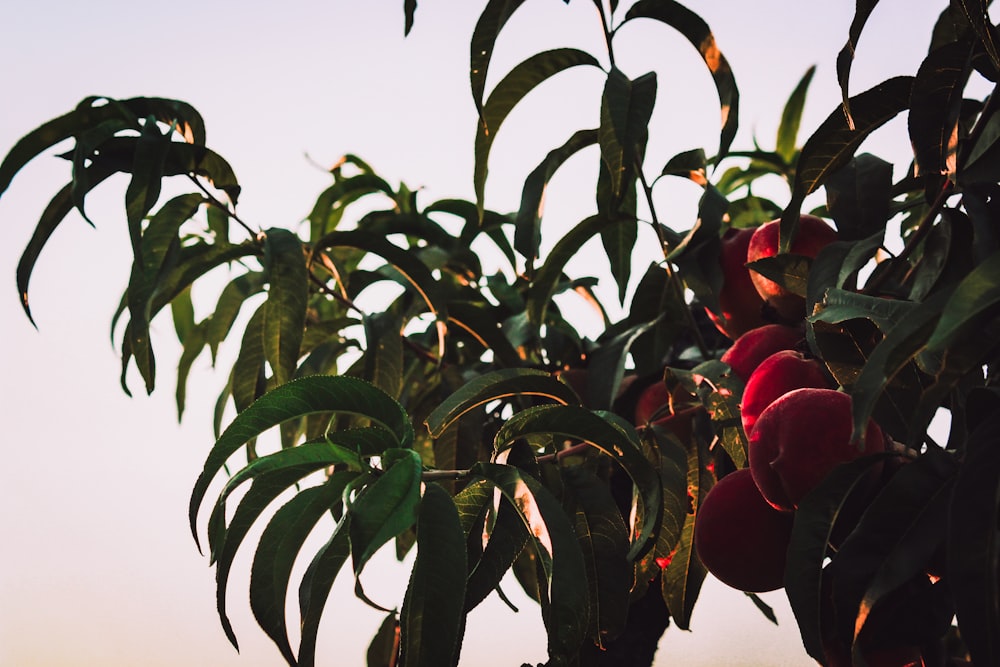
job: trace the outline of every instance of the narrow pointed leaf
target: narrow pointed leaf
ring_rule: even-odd
[[[777,134],[775,151],[787,162],[792,162],[797,146],[797,139],[807,92],[817,67],[814,65],[808,68],[787,101],[783,110]]]
[[[945,353],[961,332],[981,314],[1000,301],[1000,252],[995,252],[985,260],[964,278],[944,305],[939,322],[927,343],[928,352]]]
[[[781,223],[779,252],[788,252],[798,225],[800,208],[806,196],[820,187],[831,175],[850,161],[858,147],[869,134],[909,107],[913,77],[899,76],[888,80],[852,98],[851,107],[854,126],[849,126],[841,108],[837,109],[828,117],[805,143],[798,159],[792,197],[782,216]]]
[[[125,201],[128,226],[136,263],[141,263],[140,227],[143,220],[156,204],[161,190],[161,181],[164,174],[166,160],[171,143],[168,136],[161,135],[155,122],[147,119],[143,127],[142,133],[137,142],[130,171],[132,176],[125,194]]]
[[[989,0],[957,0],[957,3],[961,8],[970,24],[974,29],[994,67],[1000,69],[1000,51],[996,31],[989,16]]]
[[[836,65],[838,81],[842,92],[843,103],[843,112],[849,127],[854,130],[852,101],[849,96],[849,83],[850,73],[857,45],[866,22],[879,0],[856,0],[856,9],[850,28],[847,42],[838,55]]]
[[[265,275],[260,272],[248,272],[238,276],[225,286],[221,292],[214,311],[207,322],[206,327],[206,337],[214,361],[219,345],[228,335],[243,305],[248,298],[263,291],[265,284]]]
[[[963,94],[971,69],[971,40],[963,40],[945,45],[930,53],[921,64],[916,74],[911,95],[911,108],[908,118],[908,128],[916,166],[916,176],[927,174],[944,174],[954,179],[957,168],[959,121]]]
[[[979,424],[969,436],[966,459],[959,472],[951,505],[947,538],[948,548],[947,576],[954,592],[956,614],[972,659],[978,664],[995,664],[1000,658],[1000,607],[998,603],[1000,580],[997,563],[1000,558],[1000,512],[997,500],[1000,489],[1000,449],[996,445],[1000,436],[1000,420],[994,410],[991,417]]]
[[[573,67],[583,65],[599,67],[597,60],[588,53],[573,48],[559,48],[535,54],[517,65],[497,84],[482,109],[481,118],[476,137],[475,150],[474,184],[478,210],[482,215],[488,158],[492,144],[501,125],[514,106],[537,86],[554,75]]]
[[[632,480],[643,505],[643,523],[633,528],[628,558],[634,559],[650,546],[649,542],[659,521],[662,498],[659,475],[642,452],[637,434],[633,428],[631,433],[619,423],[614,423],[583,407],[572,405],[556,406],[537,406],[517,413],[501,427],[495,438],[495,447],[498,452],[507,448],[516,440],[532,434],[551,434],[591,444],[620,464]]]
[[[232,370],[232,377],[230,383],[234,406],[237,412],[241,412],[251,405],[265,390],[265,352],[264,337],[265,305],[260,305],[248,322],[241,341],[240,349]]]
[[[373,637],[366,654],[366,667],[393,667],[398,658],[400,637],[400,625],[397,612],[393,611],[387,615]]]
[[[466,383],[463,387],[444,400],[427,418],[425,422],[432,437],[439,437],[447,427],[464,414],[477,407],[495,400],[521,395],[545,397],[564,404],[576,403],[577,399],[572,389],[547,372],[535,369],[505,369],[487,373]]]
[[[483,101],[485,97],[485,85],[489,64],[491,60],[496,39],[504,25],[517,8],[523,4],[524,0],[489,0],[478,20],[472,35],[470,47],[470,80],[473,99],[481,118],[483,114]]]
[[[664,600],[676,625],[683,630],[689,630],[691,615],[707,572],[696,552],[694,544],[694,526],[700,504],[714,482],[713,476],[705,470],[704,458],[707,454],[696,440],[685,444],[687,451],[687,510],[679,540],[661,577],[661,592]]]
[[[259,625],[274,642],[289,665],[296,665],[297,661],[288,639],[285,605],[292,567],[306,539],[320,520],[340,498],[350,473],[339,473],[322,485],[301,490],[277,511],[263,532],[252,564],[249,590],[251,609]]]
[[[502,503],[496,513],[496,518],[489,530],[489,538],[478,560],[469,573],[465,593],[465,611],[469,612],[481,603],[491,593],[496,590],[502,580],[524,548],[529,538],[528,532],[516,509],[510,503]]]
[[[422,465],[419,454],[411,450],[388,450],[383,458],[384,472],[363,490],[356,500],[349,505],[351,520],[350,532],[353,566],[356,579],[356,593],[365,600],[360,583],[360,575],[365,565],[378,549],[414,524],[417,519],[417,508],[420,501],[420,492]]]
[[[265,357],[271,368],[276,384],[283,384],[293,377],[298,361],[305,322],[309,288],[309,281],[302,242],[291,232],[281,229],[271,229],[266,232],[265,249],[265,268],[268,284],[268,297],[263,310],[263,338]]]
[[[349,536],[350,515],[341,519],[329,540],[317,553],[309,565],[300,584],[299,597],[301,624],[301,636],[298,657],[299,667],[314,667],[317,638],[321,617],[330,592],[336,577],[350,555],[351,547]]]
[[[413,428],[408,416],[398,403],[367,382],[351,377],[312,376],[291,381],[268,392],[246,410],[240,413],[225,430],[213,447],[193,489],[189,510],[192,533],[197,544],[196,518],[209,484],[231,455],[246,443],[271,428],[291,419],[318,412],[345,413],[360,415],[387,429],[401,446],[408,446],[413,440]]]
[[[540,227],[543,210],[545,191],[549,181],[557,170],[571,157],[581,150],[597,143],[598,137],[598,130],[580,130],[575,133],[561,146],[549,152],[542,162],[526,178],[522,191],[521,200],[515,223],[514,247],[525,258],[528,266],[532,266],[538,255],[541,238]]]
[[[589,596],[586,584],[586,566],[572,524],[557,499],[534,478],[512,466],[479,462],[470,471],[473,478],[481,478],[493,483],[518,510],[533,539],[538,560],[542,564],[545,577],[544,585],[550,605],[548,612],[543,615],[547,632],[550,659],[566,661],[578,652],[588,627]]]
[[[716,44],[714,36],[709,26],[696,14],[682,5],[672,0],[641,0],[628,9],[625,22],[636,18],[648,18],[660,21],[672,27],[685,36],[698,51],[712,75],[720,102],[722,127],[720,135],[720,145],[715,161],[719,162],[726,155],[738,128],[739,93],[730,65]]]
[[[417,555],[411,575],[401,614],[401,664],[410,667],[440,667],[457,664],[461,636],[464,629],[464,605],[467,564],[466,560],[465,537],[456,507],[450,495],[439,485],[432,483],[427,486],[421,502],[417,526]]]

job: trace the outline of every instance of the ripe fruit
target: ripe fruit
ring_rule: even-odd
[[[746,264],[749,244],[754,232],[753,228],[729,228],[721,238],[721,247],[719,259],[724,277],[719,296],[719,305],[722,312],[721,316],[706,308],[707,314],[721,333],[734,340],[750,330],[765,324],[763,313],[764,302],[755,288]]]
[[[755,369],[768,357],[778,351],[793,349],[805,339],[801,329],[779,324],[769,324],[751,330],[739,337],[729,349],[722,355],[721,360],[732,368],[732,373],[746,382]]]
[[[787,548],[791,534],[793,516],[773,509],[761,496],[753,480],[749,469],[743,468],[723,477],[705,496],[696,515],[694,542],[699,557],[709,572],[731,587],[748,592],[764,592],[782,588]]]
[[[745,433],[749,435],[760,413],[779,397],[793,390],[806,387],[829,388],[830,384],[824,372],[822,363],[815,359],[809,359],[799,352],[792,350],[783,350],[768,356],[752,373],[746,383],[741,402],[741,416]]]
[[[789,251],[792,254],[815,258],[821,249],[837,239],[837,233],[821,219],[810,215],[801,215],[798,230]],[[804,299],[751,269],[749,273],[752,281],[759,295],[783,317],[790,320],[800,319],[804,314]],[[780,220],[774,220],[758,227],[751,238],[748,247],[747,262],[752,262],[778,254]]]
[[[839,464],[885,449],[885,438],[880,428],[870,420],[865,433],[865,442],[863,452],[851,441],[852,429],[851,399],[849,395],[832,389],[802,388],[790,392],[777,399],[760,414],[748,439],[748,459],[753,478],[765,499],[777,509],[791,510]]]
[[[651,422],[674,433],[683,442],[690,441],[694,412],[691,408],[701,404],[687,404],[688,396],[679,390],[673,397],[674,403],[670,404],[671,396],[664,382],[658,381],[645,388],[637,399],[634,416],[634,423],[638,426],[644,426]]]

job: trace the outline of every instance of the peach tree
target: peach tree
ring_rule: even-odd
[[[458,663],[467,615],[511,577],[539,606],[547,635],[548,665],[649,665],[667,624],[687,628],[704,579],[711,574],[740,590],[769,617],[758,592],[785,588],[807,654],[824,665],[1000,663],[1000,521],[1000,397],[995,384],[1000,326],[1000,118],[996,96],[969,93],[1000,78],[1000,38],[984,0],[945,1],[919,69],[857,93],[849,84],[854,48],[878,0],[860,0],[836,66],[843,100],[801,144],[799,128],[812,68],[788,97],[773,145],[733,150],[740,101],[734,70],[697,13],[673,0],[594,1],[605,47],[598,53],[563,46],[527,55],[486,90],[495,44],[522,0],[488,0],[470,39],[469,86],[478,113],[471,198],[425,202],[403,183],[392,184],[358,156],[345,155],[299,229],[258,229],[237,214],[240,185],[232,166],[206,144],[205,123],[195,107],[172,98],[91,99],[23,136],[0,163],[0,195],[28,162],[58,146],[72,176],[43,209],[15,273],[26,315],[31,272],[48,239],[73,210],[86,219],[86,195],[115,174],[126,174],[125,223],[135,259],[112,326],[120,341],[123,390],[133,367],[151,393],[157,377],[150,322],[169,317],[183,350],[177,362],[176,409],[183,412],[188,374],[197,358],[230,346],[236,354],[216,407],[215,439],[190,495],[191,534],[216,567],[218,614],[227,637],[238,643],[227,615],[227,582],[238,551],[253,549],[248,601],[258,623],[290,665],[315,665],[318,628],[335,578],[354,576],[356,594],[371,605],[360,577],[375,551],[391,545],[400,559],[416,549],[409,585],[372,642],[368,665],[449,665]],[[686,40],[699,53],[722,108],[718,142],[652,165],[646,156],[658,74],[625,72],[615,64],[623,27],[639,20],[661,25],[664,39]],[[598,126],[570,130],[539,164],[528,164],[518,211],[491,211],[484,199],[491,149],[508,114],[531,92],[572,67],[596,69],[604,79]],[[550,178],[570,159],[594,147],[593,213],[567,231],[543,225],[543,201]],[[680,230],[664,224],[653,199],[659,185],[681,178],[701,190],[697,216]],[[871,133],[899,115],[905,117],[914,159],[898,166],[858,149]],[[602,303],[594,275],[570,275],[567,266],[590,240],[600,239],[617,303]],[[197,320],[192,302],[224,275],[209,315]],[[578,304],[593,309],[603,326],[598,336],[580,334]],[[299,618],[285,617],[290,587],[297,588]],[[774,196],[758,183],[776,177],[788,187]],[[417,2],[406,1],[406,32],[413,28]],[[299,557],[310,563],[299,581],[291,573]],[[315,550],[305,543],[319,529],[327,539]],[[264,526],[256,546],[246,539],[258,522]]]

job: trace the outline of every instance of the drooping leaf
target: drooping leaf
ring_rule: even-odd
[[[355,592],[363,600],[370,603],[361,586],[360,576],[364,567],[377,550],[416,522],[420,495],[422,464],[419,453],[408,449],[392,449],[385,452],[382,457],[383,471],[373,482],[365,486],[358,497],[347,505],[351,518],[350,533],[353,567],[356,582]]]
[[[628,529],[609,489],[594,473],[583,466],[561,466],[563,486],[571,490],[574,503],[574,525],[588,571],[588,583],[590,587],[590,625],[588,636],[601,646],[606,638],[614,638],[624,629],[629,607],[629,591],[632,581],[632,567],[626,556],[629,547]]]
[[[298,663],[300,667],[314,667],[319,625],[322,614],[331,589],[337,575],[349,557],[351,549],[349,538],[350,515],[346,515],[340,520],[330,538],[314,557],[303,576],[299,589],[299,603],[301,622],[301,637],[299,646]]]
[[[564,404],[577,403],[577,397],[569,386],[561,382],[549,373],[535,369],[520,368],[492,371],[470,381],[443,401],[426,419],[426,424],[432,437],[439,437],[445,429],[464,414],[477,407],[499,399],[520,395],[545,397]]]
[[[1000,252],[996,252],[969,273],[956,288],[942,309],[940,319],[927,343],[927,350],[932,353],[946,353],[948,348],[963,330],[981,314],[1000,301]]]
[[[417,0],[404,0],[404,12],[405,18],[404,33],[404,37],[409,35],[409,34],[412,29],[414,21],[414,16],[417,6]]]
[[[911,110],[908,116],[908,128],[916,166],[916,176],[927,174],[944,174],[953,179],[957,170],[959,121],[963,94],[971,69],[971,39],[948,43],[930,53],[921,64],[914,79],[911,97]]]
[[[457,664],[465,614],[464,606],[467,564],[466,560],[465,537],[456,507],[450,495],[438,484],[429,483],[423,496],[417,521],[417,555],[411,575],[401,614],[401,664],[408,666],[421,666],[434,667]]]
[[[366,667],[393,667],[398,658],[400,638],[400,624],[395,610],[388,614],[380,625],[368,647],[366,655]]]
[[[561,146],[549,152],[543,160],[527,177],[523,187],[520,205],[515,222],[514,248],[525,258],[527,267],[532,268],[538,255],[541,238],[540,227],[545,191],[549,181],[557,170],[571,157],[581,150],[597,143],[598,137],[598,130],[580,130],[575,133]]]
[[[265,249],[264,266],[268,284],[268,295],[263,312],[263,337],[265,357],[272,370],[276,383],[283,384],[291,379],[297,366],[305,323],[309,283],[302,242],[291,232],[281,229],[270,229],[265,232]]]
[[[844,166],[830,175],[824,185],[829,216],[835,221],[839,240],[850,241],[868,238],[884,229],[889,216],[889,209],[892,196],[892,185],[893,165],[869,153],[864,153],[852,159]]]
[[[797,623],[804,647],[809,655],[820,661],[825,661],[825,652],[822,640],[823,632],[823,613],[822,586],[823,564],[834,525],[839,517],[846,499],[857,486],[869,479],[871,467],[886,457],[875,456],[862,458],[840,466],[832,471],[816,488],[804,497],[796,510],[787,558],[784,582],[787,596]]]
[[[400,321],[397,317],[389,313],[379,313],[366,317],[364,323],[366,340],[365,361],[365,375],[371,382],[391,396],[398,398],[402,390],[403,380],[403,350]]]
[[[717,163],[724,158],[735,135],[738,127],[739,94],[730,65],[717,46],[710,28],[698,15],[673,0],[641,0],[629,8],[623,23],[636,18],[648,18],[660,21],[672,27],[685,36],[700,53],[713,78],[720,101],[722,125],[719,150],[714,161]]]
[[[22,306],[29,321],[35,324],[29,307],[28,286],[35,264],[42,250],[55,230],[73,208],[72,193],[72,182],[61,189],[52,199],[44,210],[26,247],[21,256],[16,269],[16,280]],[[117,170],[112,167],[101,164],[91,166],[88,170],[90,182],[95,186],[109,177]]]
[[[836,617],[852,632],[855,642],[873,609],[885,596],[925,571],[931,557],[943,539],[947,522],[947,510],[957,471],[955,460],[933,448],[914,461],[900,467],[867,508],[856,527],[840,546],[831,566],[835,584],[833,591]]]
[[[108,101],[104,98],[92,97],[84,100],[72,111],[46,122],[20,139],[10,150],[0,164],[0,196],[6,191],[15,175],[30,161],[46,150],[75,135],[110,119],[125,119],[137,127],[139,122],[125,110],[113,101]],[[107,101],[98,105],[97,101]]]
[[[251,609],[259,625],[276,645],[288,664],[293,666],[298,664],[288,638],[285,608],[289,580],[294,562],[306,539],[321,518],[338,502],[351,473],[338,473],[321,486],[311,487],[300,491],[277,511],[263,532],[252,564],[249,590]]]
[[[655,101],[657,88],[655,73],[648,73],[634,80],[630,79],[618,69],[612,68],[608,75],[602,98],[599,137],[602,159],[611,178],[611,191],[613,200],[617,202],[624,198],[624,189],[632,186],[635,176],[643,161],[648,137],[648,125]],[[613,213],[614,209],[602,213]]]
[[[310,240],[318,239],[336,227],[349,204],[371,194],[382,194],[390,198],[394,195],[391,186],[383,179],[375,174],[368,172],[345,178],[338,178],[335,183],[322,192],[317,199],[309,216],[310,230]]]
[[[478,20],[471,39],[470,50],[470,80],[473,99],[481,118],[483,114],[483,102],[485,95],[485,85],[489,64],[492,58],[494,45],[501,30],[514,11],[522,5],[524,0],[489,0]]]
[[[495,517],[489,530],[488,540],[482,549],[482,553],[469,573],[466,589],[465,608],[467,613],[481,603],[491,593],[498,588],[499,584],[523,550],[529,539],[528,531],[514,506],[508,503],[501,503],[495,513]]]
[[[488,157],[492,144],[501,125],[514,106],[537,86],[554,75],[573,67],[583,65],[598,67],[599,63],[592,55],[577,49],[559,48],[535,54],[517,65],[498,83],[481,109],[481,120],[477,131],[475,147],[474,185],[478,210],[482,216]]]
[[[855,14],[849,29],[849,36],[847,42],[838,55],[836,65],[838,80],[842,93],[843,103],[843,110],[848,126],[854,130],[855,124],[853,117],[853,101],[849,95],[849,83],[850,73],[857,45],[866,22],[879,0],[856,0]]]
[[[801,205],[806,196],[825,183],[830,176],[850,161],[861,142],[872,132],[909,107],[913,77],[900,76],[888,80],[850,99],[853,126],[849,126],[841,108],[836,109],[808,139],[802,149],[797,165],[792,197],[782,216],[781,221],[779,252],[788,252],[798,224]]]
[[[229,457],[244,444],[269,429],[291,419],[318,412],[345,413],[360,415],[387,429],[401,446],[408,446],[413,440],[413,428],[408,416],[398,403],[369,383],[352,377],[312,376],[291,381],[273,389],[236,417],[215,443],[195,484],[189,507],[189,517],[195,542],[199,542],[196,526],[197,514],[209,485]]]
[[[616,461],[631,478],[636,488],[636,492],[643,505],[643,523],[632,528],[629,558],[634,559],[649,548],[659,517],[662,500],[659,476],[642,452],[638,436],[633,427],[612,419],[609,412],[607,420],[600,415],[577,405],[535,406],[518,412],[501,427],[495,438],[495,447],[498,452],[508,448],[515,440],[534,434],[549,434],[562,436],[571,440],[589,443]]]
[[[186,398],[187,380],[194,362],[207,345],[205,321],[194,326],[185,337],[182,352],[178,364],[175,397],[178,422],[180,422],[186,405]]]
[[[522,362],[520,356],[503,333],[502,327],[494,310],[490,305],[467,302],[459,302],[453,301],[448,304],[449,311],[448,320],[452,331],[464,331],[472,336],[486,349],[492,351],[495,365],[502,367],[516,367]]]
[[[159,197],[166,159],[171,143],[168,136],[162,135],[153,119],[146,119],[141,134],[137,141],[130,170],[132,177],[126,190],[125,201],[128,226],[136,263],[141,262],[140,227],[142,221],[155,205]]]
[[[237,412],[241,412],[251,405],[266,390],[265,381],[265,368],[266,354],[264,340],[265,305],[261,304],[254,313],[248,322],[241,341],[239,352],[233,366],[230,384],[234,406]]]
[[[214,311],[206,323],[206,338],[214,361],[219,345],[228,335],[243,305],[248,298],[263,291],[265,284],[265,277],[263,273],[253,271],[238,275],[224,287],[220,294]]]
[[[1000,421],[995,400],[988,404],[992,409],[990,416],[975,426],[969,436],[965,460],[959,471],[950,508],[947,541],[947,576],[953,590],[957,618],[972,659],[978,664],[992,664],[1000,657],[1000,609],[997,604],[1000,581],[997,564],[1000,553],[1000,511],[997,500],[1000,475],[1000,449],[996,445],[1000,432]]]
[[[989,16],[989,0],[956,0],[964,13],[966,18],[980,40],[995,69],[1000,69],[1000,51],[995,27]]]
[[[584,638],[588,625],[589,597],[586,581],[586,566],[571,522],[556,498],[534,478],[513,466],[489,463],[478,463],[469,471],[473,479],[482,478],[494,484],[501,492],[506,500],[517,508],[527,529],[532,536],[537,562],[541,564],[549,604],[547,613],[543,613],[548,639],[549,658],[558,664],[576,654]]]
[[[694,530],[696,516],[702,501],[714,483],[713,475],[705,469],[706,452],[698,442],[685,443],[687,464],[686,512],[682,529],[676,546],[669,556],[669,562],[663,570],[661,578],[661,594],[677,627],[686,630],[690,629],[690,619],[707,571],[697,554],[694,544]]]
[[[784,106],[777,133],[775,151],[787,162],[791,163],[795,155],[799,130],[806,97],[809,87],[816,70],[816,65],[809,67],[798,83]]]

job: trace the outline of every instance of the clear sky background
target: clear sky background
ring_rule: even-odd
[[[118,386],[119,356],[108,340],[109,323],[129,274],[123,203],[124,181],[109,181],[87,201],[97,232],[74,215],[60,228],[39,260],[30,289],[37,332],[22,314],[13,279],[17,260],[43,207],[70,176],[67,163],[47,155],[30,164],[0,201],[0,342],[3,463],[0,468],[0,664],[14,666],[268,666],[282,664],[280,656],[252,619],[246,597],[250,551],[234,568],[229,606],[243,653],[228,645],[215,614],[214,573],[191,541],[186,515],[189,492],[212,442],[211,411],[225,378],[202,361],[193,373],[184,424],[175,422],[172,368],[178,353],[168,319],[155,322],[160,386],[152,397],[125,398]],[[209,145],[231,162],[243,186],[239,213],[254,226],[296,228],[330,178],[309,160],[328,166],[347,151],[361,155],[391,182],[424,188],[423,204],[445,197],[471,198],[475,112],[468,86],[468,44],[481,2],[420,2],[412,35],[404,40],[401,0],[288,2],[179,0],[168,4],[107,0],[38,0],[6,5],[0,25],[0,153],[43,121],[64,113],[86,95],[172,97],[193,103],[206,118]],[[847,35],[855,3],[784,0],[688,2],[711,25],[741,87],[741,127],[734,148],[771,147],[782,105],[808,66],[819,65],[802,122],[804,137],[835,109],[839,96],[833,62]],[[779,627],[767,623],[745,596],[708,579],[688,633],[670,627],[661,642],[656,665],[809,665],[782,591],[762,596],[777,611]],[[709,77],[688,41],[664,26],[635,24],[635,46],[620,52],[620,65],[632,78],[654,68],[660,75],[649,153],[649,173],[682,149],[718,146],[718,103]],[[492,155],[486,205],[503,212],[517,208],[522,180],[540,159],[574,130],[596,126],[602,80],[597,71],[563,73],[530,96],[500,130]],[[859,92],[891,76],[916,72],[943,1],[885,0],[876,10],[859,44],[851,91]],[[539,50],[570,45],[598,51],[601,35],[592,3],[534,0],[518,11],[499,41],[489,86],[518,61]],[[505,588],[522,608],[514,615],[493,596],[470,616],[462,665],[489,667],[543,661],[545,651],[539,613],[513,583]],[[320,633],[319,656],[323,664],[358,665],[382,615],[355,600],[347,576],[338,582]],[[597,152],[577,156],[554,180],[548,196],[546,226],[566,228],[592,212]],[[400,605],[409,568],[382,554],[366,570],[366,590],[386,606]],[[696,187],[658,193],[657,207],[665,223],[682,230],[693,222]],[[864,146],[904,168],[909,156],[904,124],[896,121]]]

